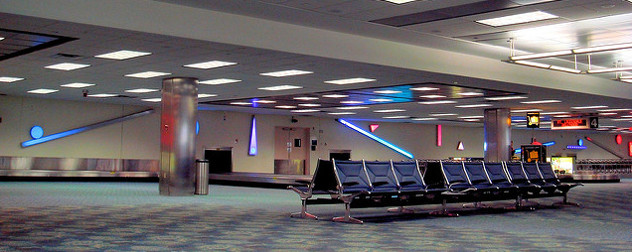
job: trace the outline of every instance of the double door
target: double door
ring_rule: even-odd
[[[308,142],[310,133],[309,128],[289,127],[275,127],[275,149],[274,172],[276,174],[286,174],[303,175],[310,174],[309,167],[309,150],[310,146]]]

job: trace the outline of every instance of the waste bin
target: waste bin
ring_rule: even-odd
[[[196,160],[196,183],[195,194],[200,195],[207,195],[209,192],[209,177],[208,179],[209,171],[209,161],[207,160]]]

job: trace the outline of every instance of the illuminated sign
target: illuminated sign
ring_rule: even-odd
[[[340,123],[373,140],[389,148],[406,157],[413,160],[414,156],[412,154],[386,141],[360,128],[350,123],[343,119],[335,119]]]
[[[580,118],[576,119],[571,119],[553,120],[551,123],[551,129],[554,130],[578,129],[589,129],[592,127],[591,126],[588,119],[584,118]]]
[[[567,145],[566,147],[567,149],[576,150],[580,150],[587,149],[587,147],[586,146],[574,145]]]
[[[462,151],[464,150],[464,146],[462,142],[463,141],[459,141],[458,143],[457,150]]]
[[[542,143],[543,146],[548,146],[546,147],[554,145],[557,143],[555,141],[552,141],[548,142]]]
[[[540,113],[536,112],[528,112],[527,115],[527,127],[530,128],[539,128],[540,122],[540,117],[539,119]]]
[[[632,158],[632,142],[629,142],[628,145],[628,151],[629,153],[628,152],[629,156],[631,156]]]

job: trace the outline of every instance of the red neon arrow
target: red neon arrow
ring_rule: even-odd
[[[374,132],[379,126],[378,124],[371,124],[370,126],[369,124],[370,130],[370,132]]]

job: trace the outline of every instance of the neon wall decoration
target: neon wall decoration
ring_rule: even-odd
[[[413,160],[414,156],[412,154],[386,141],[360,128],[350,123],[343,119],[336,119],[336,121],[346,126],[367,137],[385,146],[406,157]]]
[[[628,145],[628,155],[632,157],[632,142],[629,142]]]
[[[256,119],[254,115],[252,117],[251,128],[249,146],[248,155],[252,156],[256,156],[258,152],[257,142],[257,138]]]
[[[126,121],[153,113],[154,111],[152,108],[147,110],[112,119],[100,122],[77,128],[53,134],[46,136],[43,135],[43,129],[39,126],[35,126],[31,128],[31,136],[33,139],[21,143],[21,146],[24,148],[43,143],[70,136],[91,130],[103,127],[120,122]]]
[[[622,136],[619,134],[618,133],[615,137],[615,140],[618,145],[621,145],[622,143]]]
[[[438,146],[442,146],[442,125],[437,125],[436,128],[437,128],[436,145]]]

